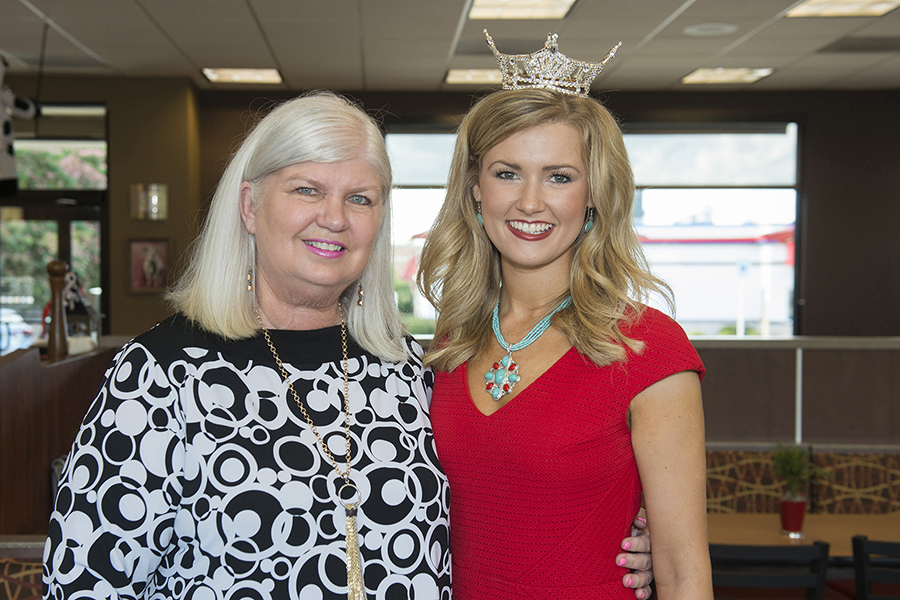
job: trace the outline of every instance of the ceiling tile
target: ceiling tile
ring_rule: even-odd
[[[892,54],[870,53],[856,53],[850,54],[828,53],[822,53],[807,56],[793,63],[793,68],[800,69],[808,69],[812,71],[831,68],[837,72],[842,69],[849,71],[866,68],[876,65],[890,58]]]
[[[757,53],[743,53],[737,52],[718,57],[714,61],[710,61],[706,66],[711,67],[715,67],[738,68],[742,67],[751,68],[778,68],[790,65],[808,54],[792,54],[788,52],[774,52],[765,54]]]
[[[684,14],[685,18],[702,21],[721,20],[731,21],[736,19],[751,18],[763,21],[782,13],[798,2],[796,0],[696,0]]]
[[[860,69],[840,79],[833,84],[836,89],[895,89],[900,88],[900,56],[890,58],[864,69]]]
[[[648,35],[653,29],[652,24],[648,19],[627,18],[619,19],[568,19],[559,31],[561,40],[567,40],[571,37],[587,37],[602,40],[609,40],[627,38],[636,38],[638,42]]]
[[[404,36],[410,33],[421,36],[430,33],[446,38],[452,37],[462,16],[465,0],[442,0],[438,1],[408,0],[393,0],[389,2],[377,1],[362,1],[361,5],[360,18],[365,30],[366,37]]]
[[[867,23],[855,30],[854,35],[865,36],[888,36],[892,37],[900,34],[900,8],[881,17],[869,20]]]
[[[261,21],[292,21],[298,24],[295,35],[304,35],[313,31],[315,27],[302,25],[316,23],[327,20],[334,21],[359,21],[360,0],[304,0],[300,2],[296,0],[247,0]]]
[[[773,23],[763,31],[759,32],[759,37],[782,37],[803,36],[836,38],[852,34],[857,30],[870,24],[876,19],[873,18],[784,18]]]
[[[620,1],[614,2],[604,0],[600,1],[590,1],[580,0],[575,5],[566,20],[594,19],[613,20],[633,18],[641,18],[656,23],[661,22],[680,9],[685,4],[686,0]]]

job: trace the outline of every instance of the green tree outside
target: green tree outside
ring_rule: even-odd
[[[16,158],[20,189],[31,190],[51,190],[62,189],[99,190],[107,188],[107,175],[106,152],[98,148],[86,148],[62,146],[52,146],[44,150],[30,149],[26,150],[16,150]]]
[[[0,296],[4,297],[4,304],[9,304],[18,310],[17,303],[25,310],[35,310],[39,312],[50,298],[49,278],[46,269],[48,263],[57,258],[58,240],[57,222],[53,221],[15,220],[5,220],[0,223]],[[30,304],[25,300],[30,298]]]

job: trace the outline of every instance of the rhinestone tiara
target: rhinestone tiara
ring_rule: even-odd
[[[593,80],[615,55],[622,42],[618,42],[600,64],[570,59],[558,50],[558,34],[549,34],[543,48],[531,54],[506,55],[498,51],[490,34],[484,29],[486,39],[500,67],[502,78],[502,89],[509,90],[528,88],[544,88],[582,97],[587,97]]]

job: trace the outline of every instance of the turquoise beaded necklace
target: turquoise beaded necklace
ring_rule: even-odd
[[[507,344],[500,331],[499,320],[499,299],[493,311],[492,325],[494,333],[499,344],[507,350],[507,354],[498,361],[494,362],[491,370],[485,373],[485,391],[490,394],[495,401],[499,401],[504,395],[509,394],[520,379],[518,363],[513,360],[511,352],[523,349],[538,339],[550,325],[551,318],[554,314],[570,305],[572,300],[570,295],[555,309],[540,321],[535,326],[521,341],[515,344]]]

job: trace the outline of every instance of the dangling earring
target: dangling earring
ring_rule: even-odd
[[[477,212],[476,217],[479,224],[483,227],[483,218],[481,212],[481,204],[480,202],[476,202],[476,210]]]
[[[358,289],[358,294],[357,305],[359,306],[363,306],[364,302],[364,293],[361,283]]]
[[[588,209],[587,220],[583,228],[585,233],[588,233],[592,228],[594,224],[594,209],[591,205]]]
[[[252,293],[254,289],[253,284],[253,264],[255,261],[254,235],[248,233],[248,253],[250,258],[250,262],[248,266],[247,277],[247,291]]]

